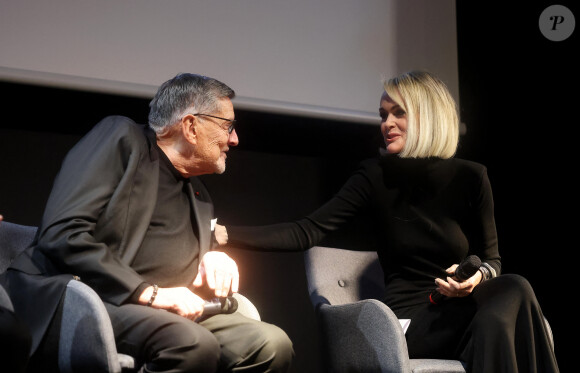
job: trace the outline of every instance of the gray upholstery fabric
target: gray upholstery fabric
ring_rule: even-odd
[[[409,358],[403,332],[397,319],[390,309],[382,302],[372,299],[366,299],[354,303],[339,305],[321,305],[318,312],[325,340],[329,346],[327,353],[327,368],[329,372],[410,372]]]
[[[119,356],[116,351],[116,347],[108,315],[99,297],[90,287],[73,279],[67,286],[63,307],[60,339],[59,344],[59,367],[62,372],[120,372],[122,367],[131,367],[134,363],[134,359],[129,356]],[[0,225],[0,273],[4,272],[14,258],[31,244],[37,231],[37,227],[26,226],[3,221]],[[5,300],[1,300],[7,295],[3,289],[0,289],[0,302],[4,305]],[[123,362],[122,366],[119,361]]]
[[[376,252],[353,251],[324,247],[313,247],[305,253],[305,264],[307,273],[309,293],[313,304],[321,303],[334,305],[352,303],[362,299],[372,298],[377,299],[381,298],[384,292],[384,286],[383,273],[377,258]]]
[[[14,311],[14,309],[11,301],[4,287],[0,286],[0,306],[5,307],[3,308],[7,309],[11,311]]]
[[[0,223],[0,274],[5,272],[12,260],[21,252],[31,244],[34,238],[37,228],[30,226],[24,226],[4,221]],[[0,305],[12,311],[14,310],[12,303],[6,291],[3,287],[0,287]]]
[[[383,303],[377,300],[383,296],[384,288],[383,274],[376,252],[368,251],[356,251],[316,246],[308,250],[304,255],[309,294],[320,321],[326,353],[327,370],[334,373],[349,372],[453,373],[466,373],[462,363],[454,360],[409,359],[406,342],[400,323],[392,311]]]
[[[447,360],[425,359],[411,359],[411,369],[413,373],[465,373],[465,367],[463,363],[459,361],[455,360]]]
[[[102,302],[93,289],[79,281],[72,280],[68,283],[64,301],[64,305],[59,344],[59,367],[62,373],[77,372],[121,372],[121,364],[116,349],[113,331],[108,314]],[[122,361],[131,367],[135,364],[132,357],[124,357]]]
[[[16,256],[30,245],[34,239],[38,227],[20,225],[4,221],[0,223],[0,273],[5,272],[9,265]]]
[[[250,300],[241,294],[237,293],[233,293],[233,297],[237,300],[238,304],[237,312],[238,312],[247,317],[255,320],[260,321],[261,319],[259,312]]]

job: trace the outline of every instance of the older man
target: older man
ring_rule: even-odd
[[[63,287],[50,285],[24,273],[52,276],[58,284],[66,284],[67,274],[78,276],[101,296],[110,315],[119,351],[134,356],[145,372],[214,372],[218,371],[271,372],[288,370],[293,354],[292,345],[286,334],[276,326],[246,318],[239,314],[217,315],[203,319],[204,288],[211,291],[210,296],[222,297],[238,290],[238,275],[236,263],[223,252],[211,251],[213,244],[210,222],[214,216],[210,196],[196,175],[224,173],[228,149],[238,144],[232,100],[235,91],[215,79],[192,74],[180,74],[162,85],[150,104],[149,126],[142,126],[125,117],[107,117],[96,126],[67,154],[52,190],[35,244],[13,264],[10,285],[13,290],[20,282],[36,293],[16,298],[17,308],[30,307],[32,299],[44,308],[56,312]],[[37,351],[45,331],[50,330],[48,318],[33,329],[33,350]]]

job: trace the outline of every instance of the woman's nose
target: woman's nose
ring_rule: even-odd
[[[395,125],[394,121],[392,121],[390,115],[381,122],[381,127],[385,127],[383,128],[388,129],[395,127]]]

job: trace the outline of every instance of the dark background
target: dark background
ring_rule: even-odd
[[[562,43],[549,41],[538,31],[539,14],[552,2],[538,1],[506,6],[505,2],[457,0],[457,17],[461,119],[467,126],[457,157],[474,160],[487,165],[494,192],[497,226],[504,273],[518,273],[529,279],[554,332],[556,354],[562,372],[571,370],[576,327],[572,303],[575,296],[576,229],[578,221],[576,116],[578,58],[572,56],[572,48],[578,49],[578,31]],[[238,110],[237,114],[240,145],[230,151],[226,174],[203,176],[213,196],[217,215],[222,224],[263,224],[295,219],[310,212],[336,192],[360,160],[375,154],[381,141],[378,126]],[[128,116],[139,122],[146,122],[149,101],[145,99],[0,82],[3,100],[0,124],[0,211],[7,221],[38,226],[55,175],[67,150],[104,116],[115,114]],[[317,372],[322,370],[316,320],[308,298],[302,254],[260,253],[231,248],[231,255],[239,262],[242,284],[241,291],[256,304],[263,319],[283,327],[293,340],[297,354],[293,372]],[[326,244],[361,249],[372,247],[365,234],[365,221],[355,222],[351,230],[329,238]],[[569,1],[557,1],[578,16],[577,5]]]

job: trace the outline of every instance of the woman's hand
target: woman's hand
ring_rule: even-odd
[[[215,238],[219,245],[223,245],[227,244],[228,240],[228,236],[226,227],[222,225],[220,225],[216,223],[214,231]]]
[[[456,268],[459,267],[457,263],[446,269],[447,275],[448,273],[447,281],[439,278],[434,279],[437,286],[436,290],[443,295],[449,297],[464,297],[469,295],[477,285],[481,282],[482,276],[481,272],[477,270],[474,275],[466,280],[461,282],[454,276]]]

